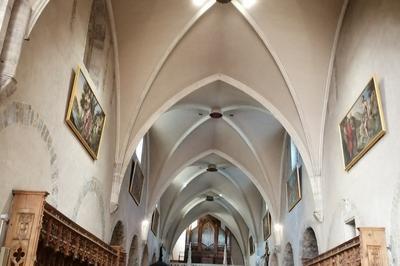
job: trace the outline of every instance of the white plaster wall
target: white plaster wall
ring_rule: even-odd
[[[144,248],[146,243],[148,248],[149,260],[151,260],[151,256],[155,253],[158,261],[159,253],[159,248],[162,242],[157,238],[155,237],[150,228],[151,224],[152,209],[151,211],[146,210],[146,208],[148,197],[148,178],[145,178],[145,182],[143,186],[142,197],[141,203],[138,207],[129,192],[130,172],[132,164],[132,160],[124,176],[120,195],[118,209],[111,217],[114,225],[120,220],[121,220],[124,226],[126,235],[125,234],[123,246],[127,253],[127,257],[129,257],[129,252],[133,237],[136,235],[138,238],[138,253],[140,257],[139,260],[141,263]],[[142,238],[142,221],[146,219],[149,221],[149,228],[147,236],[147,243]],[[143,167],[144,176],[146,176],[146,167]],[[165,260],[168,258],[168,254],[163,254]],[[161,215],[163,210],[159,209]],[[144,157],[146,157],[146,151],[145,151]]]
[[[17,73],[17,91],[11,96],[0,104],[1,112],[14,102],[27,104],[40,116],[48,131],[53,149],[51,154],[47,149],[48,142],[44,142],[37,130],[21,123],[10,126],[0,131],[0,148],[1,179],[8,185],[0,187],[0,210],[7,210],[12,188],[21,188],[31,190],[48,190],[52,195],[59,210],[102,239],[108,240],[111,236],[109,206],[115,148],[115,104],[113,90],[113,56],[108,57],[108,63],[104,65],[107,74],[104,78],[106,86],[101,90],[96,88],[94,91],[106,114],[107,118],[99,153],[98,160],[94,161],[64,121],[72,83],[73,71],[83,60],[89,19],[92,1],[76,1],[54,0],[49,3],[34,28],[29,41],[24,42],[22,53]],[[58,192],[50,187],[51,173],[49,166],[53,156],[56,161]]]
[[[350,2],[344,21],[336,57],[335,70],[336,86],[331,87],[324,143],[323,176],[323,187],[325,216],[322,235],[322,246],[325,250],[345,241],[344,219],[356,216],[356,226],[386,227],[387,242],[391,241],[393,251],[399,250],[398,217],[398,194],[400,167],[398,160],[400,154],[399,125],[400,107],[398,100],[400,93],[400,2],[395,0],[355,0]],[[344,116],[361,92],[370,78],[375,74],[378,78],[378,83],[381,89],[384,115],[387,123],[387,133],[348,173],[344,170],[338,124]],[[342,199],[348,200],[347,209]],[[393,263],[398,266],[398,260]]]

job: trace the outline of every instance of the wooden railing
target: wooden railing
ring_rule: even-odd
[[[303,262],[304,266],[323,266],[340,265],[363,266],[388,266],[388,261],[385,237],[385,230],[382,228],[359,228],[360,235],[328,251],[314,258]]]
[[[90,264],[110,266],[120,266],[125,265],[125,255],[121,247],[111,247],[89,232],[75,223],[49,204],[45,202],[43,215],[42,228],[40,234],[40,239],[43,243],[45,247],[49,247],[56,252],[60,252],[66,257],[72,256],[74,260],[85,261]]]
[[[5,245],[10,251],[6,266],[38,266],[61,265],[74,265],[85,266],[89,265],[104,266],[125,266],[125,253],[121,247],[112,247],[107,244],[75,223],[45,201],[45,197],[49,194],[45,192],[25,191],[13,191],[13,196],[10,221],[7,231]]]

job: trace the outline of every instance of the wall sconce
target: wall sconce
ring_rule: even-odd
[[[143,220],[141,226],[141,237],[144,242],[147,242],[147,239],[149,227],[149,221],[147,220]]]
[[[275,240],[276,247],[280,247],[282,239],[283,233],[283,227],[280,223],[274,225],[275,234],[275,238],[276,242]]]

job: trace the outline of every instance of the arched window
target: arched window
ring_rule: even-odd
[[[136,151],[135,149],[135,154],[138,160],[139,164],[143,163],[142,162],[143,151],[143,147],[144,139],[142,138],[137,146]]]
[[[293,141],[294,140],[290,139],[290,165],[291,169],[290,170],[292,171],[298,166],[299,162],[299,153],[296,146]]]

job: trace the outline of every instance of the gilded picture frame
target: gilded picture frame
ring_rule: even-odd
[[[73,86],[71,92],[66,116],[65,121],[85,148],[94,161],[97,159],[99,153],[101,141],[106,121],[106,117],[105,113],[93,91],[95,86],[88,72],[84,66],[82,64],[76,68]]]
[[[263,219],[263,232],[264,240],[269,240],[267,239],[271,236],[272,230],[272,224],[271,215],[269,211],[268,210]]]
[[[141,201],[142,197],[142,193],[144,184],[144,176],[139,164],[137,161],[133,160],[132,163],[130,178],[129,188],[129,192],[130,194],[137,206],[140,206]]]
[[[339,124],[340,139],[342,148],[342,152],[344,167],[345,171],[349,171],[386,133],[386,126],[383,112],[381,96],[380,90],[375,77],[372,77],[364,88],[359,96]]]
[[[153,213],[152,215],[151,230],[156,237],[157,237],[158,233],[158,229],[159,223],[160,214],[157,208],[156,208]]]
[[[301,170],[302,166],[295,168],[290,175],[286,183],[287,197],[288,210],[289,212],[300,202],[302,198],[301,183]]]

